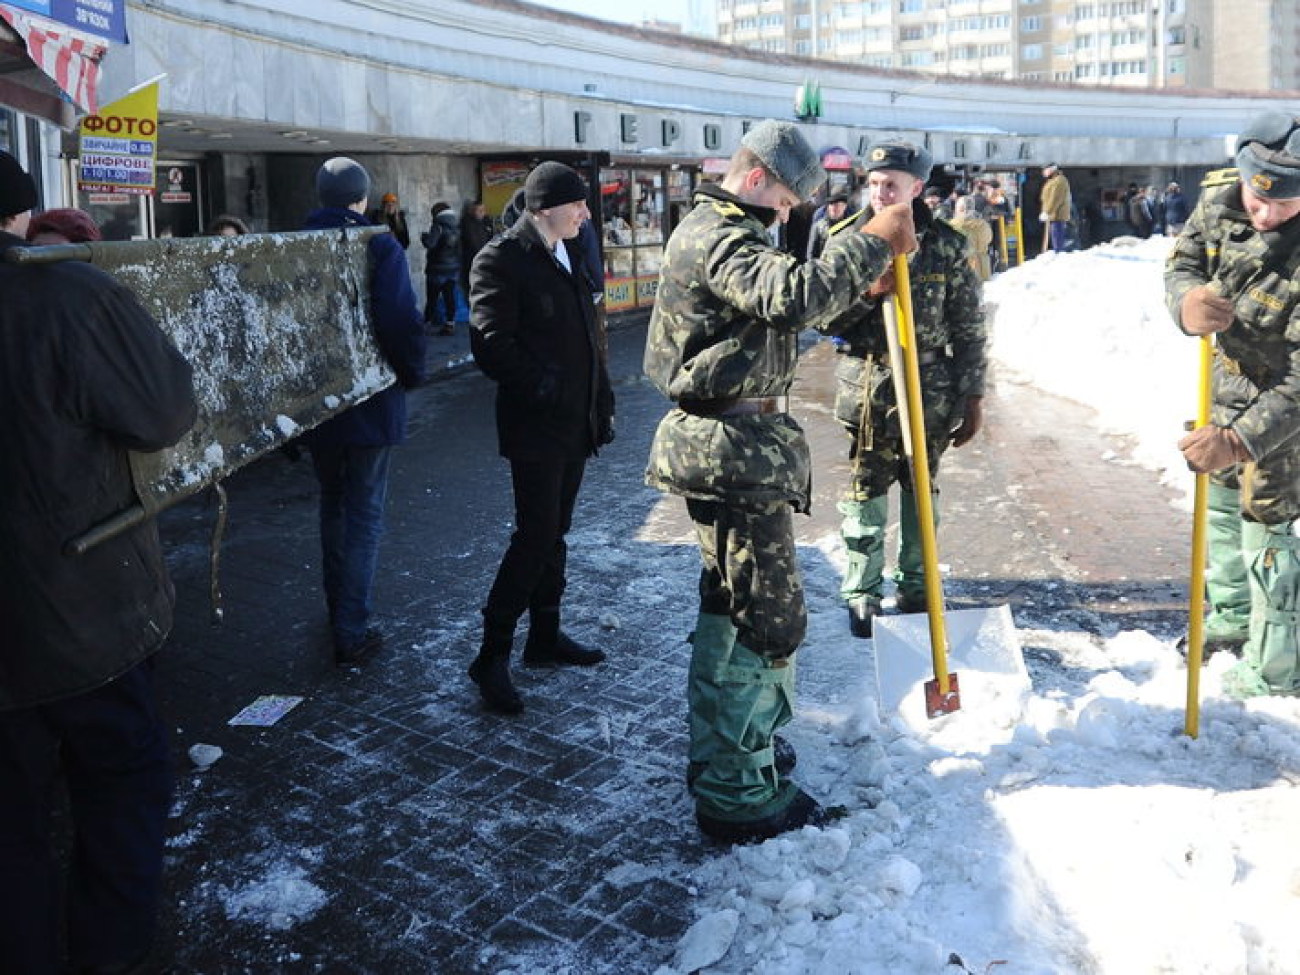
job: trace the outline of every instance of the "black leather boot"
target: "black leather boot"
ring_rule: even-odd
[[[528,636],[523,653],[523,660],[526,666],[539,667],[563,665],[591,666],[605,660],[603,651],[587,648],[560,631],[560,611],[556,609],[530,610],[530,624]]]
[[[522,700],[516,691],[510,678],[509,659],[514,633],[485,628],[484,640],[478,655],[468,668],[468,674],[478,687],[483,700],[488,708],[499,713],[512,715],[521,713],[524,709]]]

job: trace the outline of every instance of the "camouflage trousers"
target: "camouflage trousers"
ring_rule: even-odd
[[[695,528],[703,565],[699,583],[701,612],[729,618],[737,630],[736,641],[763,658],[775,660],[791,656],[805,638],[807,620],[801,575],[796,558],[791,505],[785,501],[739,507],[721,502],[687,499],[687,508]]]

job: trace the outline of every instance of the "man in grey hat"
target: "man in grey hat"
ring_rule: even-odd
[[[799,333],[806,327],[824,330],[886,271],[894,254],[912,251],[916,243],[908,206],[887,208],[855,234],[839,236],[817,258],[805,263],[773,246],[767,230],[820,187],[825,179],[817,155],[794,124],[767,120],[746,133],[720,184],[700,186],[688,214],[667,242],[644,360],[645,373],[675,405],[656,430],[646,477],[651,486],[685,497],[703,562],[688,689],[690,744],[688,775],[699,826],[708,836],[724,842],[752,842],[827,819],[820,805],[788,779],[792,758],[773,735],[793,714],[795,652],[805,636],[806,616],[793,536],[792,512],[809,510],[810,458],[802,430],[788,412],[788,396],[796,364]]]
[[[1178,442],[1190,469],[1209,474],[1209,561],[1206,583],[1210,611],[1205,627],[1205,651],[1228,650],[1245,656],[1224,678],[1224,692],[1237,698],[1300,693],[1300,551],[1296,528],[1300,521],[1300,447],[1294,434],[1300,426],[1300,343],[1295,324],[1300,314],[1300,295],[1293,286],[1300,269],[1300,117],[1270,111],[1253,119],[1237,142],[1236,168],[1211,173],[1203,183],[1200,199],[1169,257],[1165,277],[1168,308],[1185,334],[1216,336],[1212,421]]]
[[[171,788],[168,731],[156,701],[153,659],[171,629],[174,598],[154,520],[146,520],[78,555],[66,549],[67,540],[138,502],[127,451],[155,451],[176,443],[195,421],[196,407],[190,367],[129,289],[86,262],[19,264],[4,259],[4,253],[20,249],[38,193],[29,175],[8,153],[0,152],[0,407],[0,970],[29,974],[133,972],[149,955],[162,893],[164,848]],[[59,877],[60,859],[51,848],[51,786],[60,774],[66,780],[73,842],[67,877]],[[67,969],[59,962],[60,939],[66,945]]]
[[[882,303],[892,300],[892,275],[859,302],[835,326],[842,340],[838,345],[836,416],[851,436],[852,483],[839,506],[848,563],[840,591],[848,607],[851,633],[864,639],[872,635],[873,618],[882,611],[888,495],[892,485],[899,485],[899,517],[896,606],[902,614],[925,610],[925,582],[916,505],[884,330]],[[919,198],[933,165],[927,149],[904,141],[886,140],[870,146],[861,164],[867,171],[868,206],[840,225],[847,234],[890,205],[911,206],[920,247],[909,263],[930,478],[935,485],[940,458],[949,445],[961,447],[980,431],[986,367],[986,338],[979,276],[971,266],[969,244],[960,232],[934,215]]]

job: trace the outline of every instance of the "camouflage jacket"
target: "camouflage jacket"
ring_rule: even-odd
[[[798,335],[805,327],[827,330],[887,268],[891,257],[888,243],[868,234],[846,234],[829,244],[818,259],[804,263],[774,247],[758,214],[718,187],[708,185],[696,192],[693,209],[676,229],[666,246],[644,359],[646,376],[673,402],[788,395],[797,362]],[[677,408],[666,414],[655,435],[645,479],[654,487],[687,497],[743,503],[793,502],[799,510],[807,510],[810,490],[810,458],[802,429],[788,414],[701,416]]]
[[[1235,429],[1254,458],[1262,459],[1280,448],[1295,450],[1300,429],[1300,220],[1294,220],[1276,232],[1260,233],[1254,230],[1241,202],[1241,184],[1234,174],[1226,174],[1217,185],[1207,186],[1168,259],[1165,274],[1167,306],[1181,328],[1181,299],[1194,287],[1209,284],[1235,303],[1233,324],[1216,336],[1215,423]]]
[[[914,201],[913,212],[921,247],[909,261],[917,352],[934,356],[920,367],[923,393],[931,389],[953,404],[953,419],[960,417],[966,396],[983,396],[987,369],[987,338],[982,305],[982,283],[970,263],[969,245],[964,236],[944,221],[935,219],[923,202]],[[837,369],[838,387],[836,415],[846,426],[857,427],[864,412],[862,398],[870,388],[873,408],[892,409],[895,398],[880,298],[861,297],[832,327],[839,336],[838,350],[844,358]],[[834,238],[851,233],[872,216],[869,208],[842,221],[835,229]]]

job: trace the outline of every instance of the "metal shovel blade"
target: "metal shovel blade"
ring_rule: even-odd
[[[989,720],[1010,725],[1020,718],[1032,688],[1009,608],[1004,605],[992,608],[945,611],[950,678],[960,671],[962,705]],[[926,683],[935,683],[927,614],[877,616],[872,624],[879,707],[882,718],[896,712],[910,727],[925,728],[932,704],[942,705],[944,701],[926,702]],[[950,683],[950,694],[956,693],[956,683]],[[952,709],[939,709],[938,715]]]

